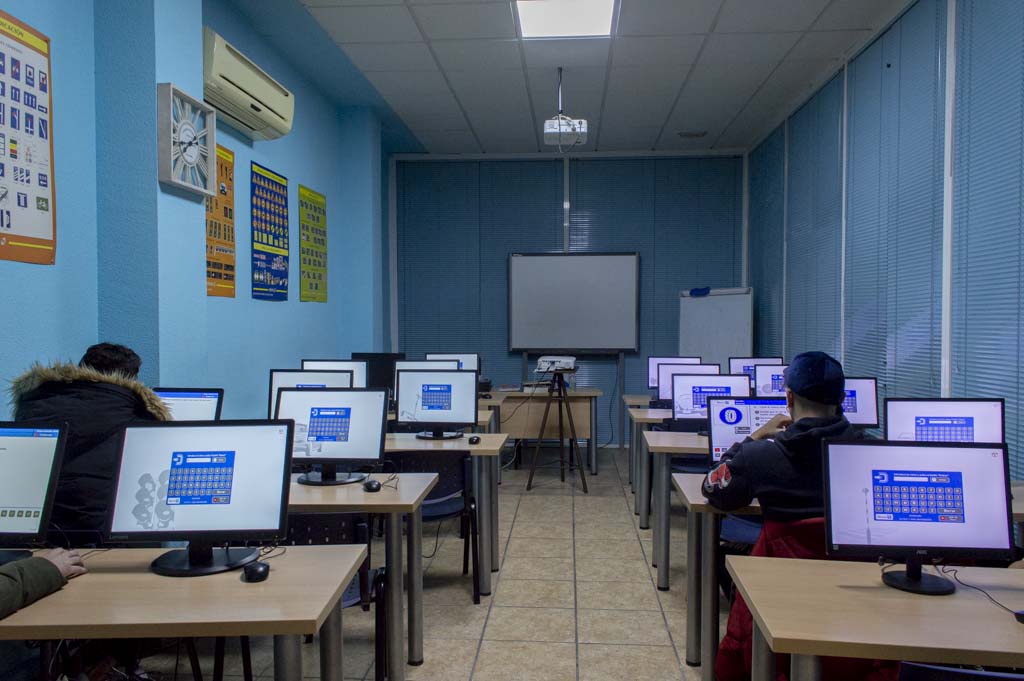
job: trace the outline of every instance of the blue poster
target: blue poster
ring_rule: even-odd
[[[288,198],[287,179],[254,162],[251,167],[252,285],[252,297],[259,300],[284,301],[288,299],[289,253]]]

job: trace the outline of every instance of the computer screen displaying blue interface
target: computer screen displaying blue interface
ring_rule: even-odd
[[[691,364],[701,364],[702,361],[700,357],[672,357],[648,356],[648,388],[659,388],[659,378],[658,369],[660,364]]]
[[[674,374],[672,378],[673,386],[673,410],[675,419],[686,419],[707,418],[708,397],[748,397],[750,393],[749,379],[745,374],[737,375],[700,375]]]
[[[749,376],[752,389],[755,385],[756,375],[755,368],[759,365],[781,365],[784,360],[780,357],[757,358],[745,357],[739,358],[733,357],[729,359],[729,374],[745,374]]]
[[[709,402],[709,427],[710,449],[713,461],[717,462],[726,451],[764,425],[777,415],[788,413],[785,398],[769,398],[751,397],[747,398],[714,399]]]
[[[299,383],[294,387],[303,389],[318,388],[326,388],[328,385],[321,383]]]
[[[785,383],[784,372],[788,365],[755,365],[755,392],[758,396],[777,397],[785,397]]]
[[[399,370],[397,384],[397,420],[401,423],[425,423],[432,424],[443,423],[471,425],[477,422],[477,381],[475,372],[452,370]]]
[[[0,533],[35,535],[41,530],[43,508],[48,492],[60,434],[56,429],[16,428],[0,428],[0,470],[4,471],[0,478]]]
[[[875,521],[965,523],[962,473],[954,471],[913,471],[872,469],[874,515]]]
[[[673,395],[673,387],[672,376],[675,374],[695,374],[716,375],[720,374],[720,365],[690,364],[673,364],[659,364],[657,372],[658,380],[658,399],[667,400],[672,399]]]
[[[936,399],[932,400],[887,400],[886,427],[887,439],[938,442],[1003,442],[1003,406],[1000,400],[977,400]]]
[[[310,410],[307,440],[313,442],[348,442],[351,420],[351,408],[345,407],[340,408],[314,407]]]
[[[454,360],[458,362],[457,369],[462,370],[479,372],[480,368],[479,363],[479,357],[477,354],[465,353],[426,353],[424,358],[428,361],[450,361]]]
[[[450,410],[452,405],[452,388],[451,384],[423,384],[421,394],[421,404],[423,409],[430,410]]]
[[[234,467],[235,451],[196,451],[194,452],[174,452],[171,457],[166,504],[171,505],[189,505],[230,504]]]

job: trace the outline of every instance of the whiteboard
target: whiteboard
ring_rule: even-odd
[[[639,255],[635,253],[557,254],[510,254],[508,264],[509,347],[511,351],[604,352],[637,351],[639,342]]]
[[[753,297],[751,288],[724,288],[711,290],[710,295],[699,297],[690,296],[689,292],[680,292],[679,337],[679,356],[700,356],[704,363],[718,364],[727,368],[729,357],[751,357],[753,348]]]

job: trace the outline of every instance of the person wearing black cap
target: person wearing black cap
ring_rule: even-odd
[[[779,415],[723,454],[720,463],[706,475],[702,492],[712,505],[726,512],[747,506],[755,497],[759,502],[765,519],[785,522],[822,516],[824,511],[822,465],[822,441],[826,439],[851,439],[860,437],[859,432],[844,417],[841,406],[845,397],[845,378],[841,364],[825,352],[806,352],[794,357],[784,374],[788,415]]]

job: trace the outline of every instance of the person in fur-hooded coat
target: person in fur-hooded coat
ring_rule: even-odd
[[[106,523],[113,495],[120,435],[125,427],[134,423],[170,420],[169,410],[156,394],[136,379],[141,361],[129,348],[104,343],[90,348],[78,366],[68,363],[57,363],[51,366],[35,365],[11,383],[11,398],[15,419],[28,425],[67,423],[68,436],[51,519],[50,540],[59,545],[89,546],[98,543]]]

